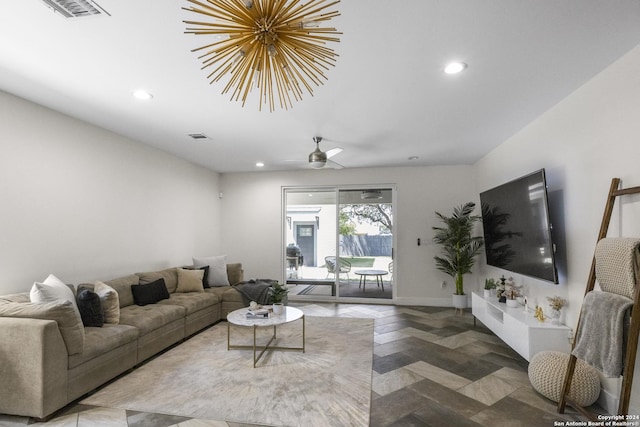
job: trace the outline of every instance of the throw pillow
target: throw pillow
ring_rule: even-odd
[[[97,293],[100,298],[104,315],[104,323],[113,324],[119,324],[120,316],[120,309],[119,296],[116,290],[100,281],[96,281],[94,287],[94,292]]]
[[[209,266],[207,265],[208,266],[198,267],[190,266],[184,267],[185,269],[190,270],[200,270],[204,271],[203,279],[202,280],[203,284],[203,288],[210,288],[208,281],[209,270]]]
[[[93,327],[102,327],[104,323],[104,319],[101,302],[98,294],[87,289],[79,291],[76,299],[82,320],[84,326]]]
[[[176,292],[180,293],[189,292],[204,292],[203,282],[204,270],[191,270],[180,268],[177,269],[178,279],[178,283]]]
[[[35,282],[30,291],[30,301],[33,303],[44,303],[51,302],[70,301],[77,314],[78,318],[80,318],[75,295],[71,285],[67,285],[51,273],[43,282]]]
[[[230,285],[227,274],[226,263],[226,255],[219,256],[215,256],[198,258],[193,258],[193,263],[195,267],[209,266],[208,282],[210,287],[226,286]]]
[[[75,297],[72,290],[62,281],[52,274],[51,274],[42,282],[35,282],[30,291],[30,298],[31,302],[36,303],[57,302],[55,301],[65,300],[70,301],[76,306]]]
[[[169,294],[164,281],[162,278],[150,283],[138,285],[132,285],[131,288],[135,304],[142,306],[156,303],[161,300],[165,299],[169,299]]]

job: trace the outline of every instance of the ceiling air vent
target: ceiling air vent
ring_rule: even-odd
[[[110,16],[110,14],[95,2],[91,0],[40,0],[46,5],[58,13],[67,18],[74,18],[99,15],[105,14]]]

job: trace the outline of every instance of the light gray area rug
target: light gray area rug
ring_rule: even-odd
[[[283,426],[368,426],[371,397],[373,343],[373,319],[306,317],[306,352],[282,351],[268,351],[253,369],[252,350],[227,350],[227,324],[223,321],[161,355],[81,401],[82,404],[215,420]],[[302,338],[302,322],[298,321],[278,327],[278,345],[300,347]],[[252,339],[251,329],[232,326],[231,331],[232,344],[249,344]],[[266,341],[270,328],[258,329],[258,343]]]

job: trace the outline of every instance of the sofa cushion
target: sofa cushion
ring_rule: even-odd
[[[208,288],[210,287],[208,282],[209,266],[207,265],[208,266],[201,267],[187,266],[183,267],[184,269],[191,270],[202,270],[204,273],[202,281],[203,285],[203,288]]]
[[[205,290],[205,292],[214,294],[219,298],[221,302],[238,302],[243,304],[242,294],[233,287],[229,286],[230,287],[218,287]]]
[[[113,288],[118,294],[120,309],[127,306],[134,305],[134,300],[133,295],[131,291],[131,285],[139,285],[139,276],[133,274],[106,281],[104,283],[109,286]]]
[[[216,256],[193,258],[193,265],[196,267],[200,267],[209,266],[208,282],[210,287],[221,286],[228,286],[229,282],[226,264],[226,255],[219,256]]]
[[[220,299],[215,295],[211,293],[195,292],[190,293],[177,293],[171,294],[169,299],[164,300],[158,303],[158,305],[174,305],[182,307],[186,310],[186,315],[190,315],[198,311],[219,303]]]
[[[204,270],[193,270],[178,268],[177,271],[178,279],[178,283],[176,293],[193,292],[203,292],[204,288],[203,284]]]
[[[161,278],[164,279],[165,285],[170,294],[176,291],[178,282],[177,269],[176,267],[152,272],[135,273],[139,278],[139,284],[145,284],[154,282]]]
[[[83,352],[69,357],[68,361],[69,365],[69,369],[76,367],[87,361],[94,359],[94,358],[133,341],[137,340],[139,333],[138,329],[132,326],[126,325],[121,325],[105,324],[102,328],[90,327],[85,327],[85,343]]]
[[[28,292],[23,292],[21,293],[9,294],[0,296],[0,304],[3,303],[12,302],[23,303],[27,303],[31,302],[30,297]]]
[[[80,353],[83,351],[85,335],[81,318],[77,308],[69,301],[62,301],[43,303],[19,302],[12,302],[5,299],[0,300],[0,317],[32,318],[56,321],[67,350],[68,355]]]
[[[115,324],[119,324],[120,309],[118,293],[111,287],[100,281],[97,281],[94,286],[94,291],[99,295],[102,305],[104,316],[104,323]]]
[[[141,306],[149,304],[154,304],[164,299],[169,299],[169,293],[165,285],[164,279],[160,278],[155,281],[150,283],[136,285],[132,285],[131,288],[134,298],[135,304]]]
[[[104,318],[101,301],[98,294],[88,289],[83,289],[78,292],[76,298],[78,307],[84,327],[102,327],[104,323]]]
[[[161,327],[179,319],[183,319],[186,315],[186,309],[180,306],[165,304],[153,304],[144,306],[132,305],[121,309],[120,324],[130,325],[138,328],[141,337]]]

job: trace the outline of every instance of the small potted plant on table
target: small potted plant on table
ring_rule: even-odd
[[[289,291],[286,286],[279,284],[277,281],[273,283],[271,293],[271,298],[273,305],[273,313],[277,315],[282,314],[284,310],[284,303],[286,299],[287,295]]]
[[[496,289],[496,283],[495,279],[491,278],[487,278],[489,279],[485,279],[484,292],[484,298],[487,299],[491,298],[494,289]]]

